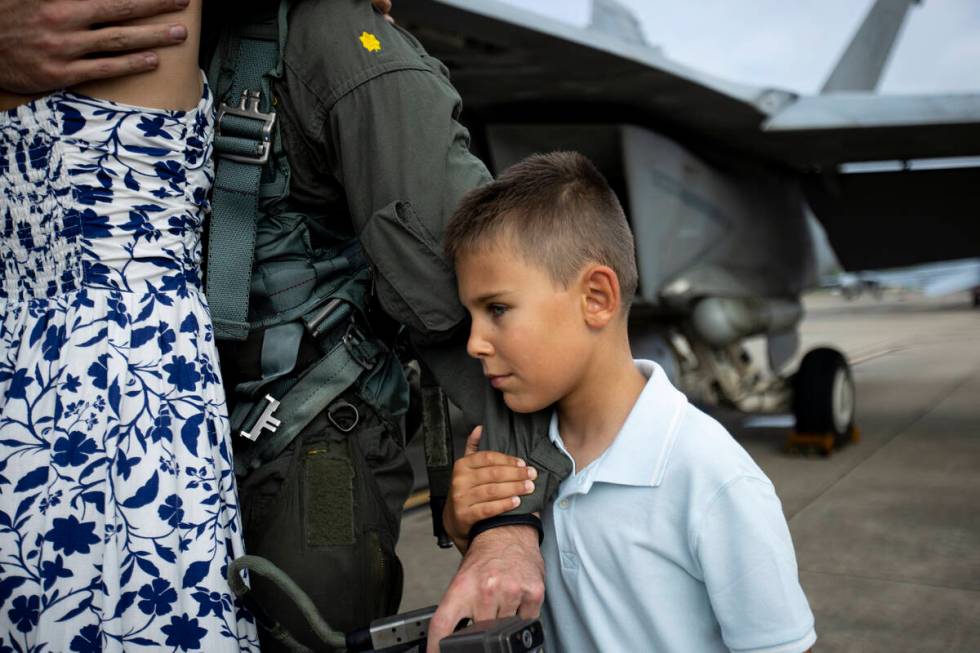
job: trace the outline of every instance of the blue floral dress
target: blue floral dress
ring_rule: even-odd
[[[213,177],[210,159],[214,113],[207,88],[199,105],[189,113],[144,109],[61,91],[0,115],[0,449],[0,652],[127,651],[258,651],[257,637],[250,617],[233,600],[224,577],[228,562],[243,551],[226,409],[207,303],[201,287],[200,237]]]

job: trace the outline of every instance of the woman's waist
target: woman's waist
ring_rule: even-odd
[[[138,297],[143,298],[154,297],[159,304],[170,306],[181,299],[195,297],[206,303],[203,280],[199,270],[177,270],[167,273],[161,272],[144,276],[120,276],[109,270],[93,266],[82,270],[76,275],[63,274],[52,278],[46,287],[26,287],[21,285],[11,288],[6,283],[0,286],[0,307],[37,302],[55,301],[72,298],[81,293],[88,297],[102,296],[106,294]]]
[[[135,244],[131,241],[120,242],[109,237],[67,246],[65,240],[45,250],[35,249],[26,256],[19,256],[7,247],[2,253],[2,283],[0,287],[0,298],[19,301],[63,295],[85,288],[142,293],[177,293],[183,295],[202,289],[201,252],[199,241],[170,240],[155,246],[149,243]]]
[[[199,255],[182,257],[147,252],[143,255],[138,254],[127,259],[101,259],[83,258],[79,267],[79,280],[82,287],[99,288],[129,292],[176,292],[183,293],[191,289],[203,287]]]

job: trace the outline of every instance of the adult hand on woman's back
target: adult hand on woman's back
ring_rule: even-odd
[[[44,92],[94,80],[153,70],[159,61],[151,49],[181,43],[186,39],[187,31],[184,26],[167,24],[99,27],[103,25],[167,13],[185,8],[189,0],[0,0],[0,86],[5,91],[27,94]]]
[[[189,0],[0,0],[0,90],[20,94],[35,94],[72,86],[85,82],[116,77],[153,70],[158,66],[158,58],[153,49],[182,43],[187,37],[186,26],[178,24],[114,25],[123,22],[178,11],[187,7]],[[387,15],[391,8],[391,0],[370,0],[377,9]]]

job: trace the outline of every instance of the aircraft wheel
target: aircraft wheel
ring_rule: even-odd
[[[972,304],[974,308],[980,308],[980,289],[974,289],[972,292]]]
[[[855,404],[855,388],[850,368],[844,356],[836,349],[822,347],[811,350],[806,354],[793,378],[793,412],[796,418],[796,432],[801,433],[833,433],[836,442],[840,443],[850,438],[854,424]]]

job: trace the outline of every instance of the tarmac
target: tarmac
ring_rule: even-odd
[[[823,292],[806,297],[806,317],[801,328],[802,351],[818,345],[836,346],[850,359],[857,387],[857,421],[862,438],[828,455],[784,452],[791,417],[769,420],[782,426],[757,427],[742,415],[716,414],[775,483],[793,536],[802,583],[815,616],[818,639],[814,651],[872,653],[980,652],[980,311],[972,308],[966,294],[933,299],[911,294],[887,294],[881,300],[865,296],[851,302]],[[427,507],[405,513],[399,550],[407,574],[402,611],[437,603],[460,561],[456,551],[436,548]]]

